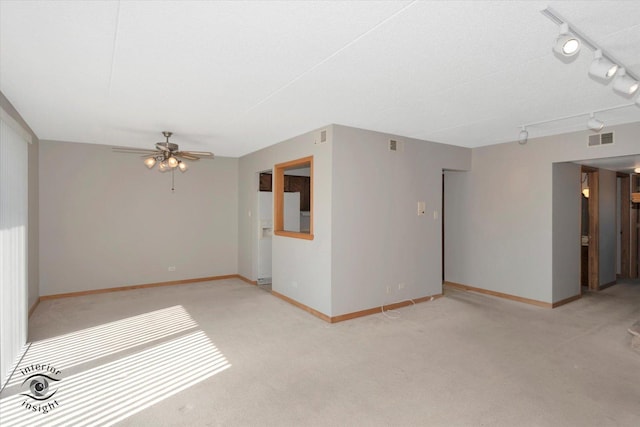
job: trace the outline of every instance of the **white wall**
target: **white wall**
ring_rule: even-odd
[[[148,170],[136,154],[115,153],[107,146],[61,142],[41,141],[40,148],[40,295],[47,295],[88,290],[230,274],[237,274],[237,194],[238,160],[229,158],[193,162],[187,173],[175,173],[175,193],[171,192],[171,174]],[[176,271],[168,272],[168,266],[176,266]]]
[[[553,302],[552,281],[552,233],[553,205],[552,163],[636,154],[640,154],[640,122],[608,128],[615,132],[615,143],[607,146],[588,147],[587,140],[591,133],[586,131],[548,137],[531,139],[527,144],[510,143],[472,149],[472,172],[452,176],[446,182],[446,263],[445,280],[547,302]],[[576,265],[567,265],[567,269],[578,269]]]
[[[581,167],[573,163],[555,163],[552,170],[553,176],[553,206],[552,229],[553,234],[552,261],[552,299],[554,303],[574,296],[580,294],[581,218]]]
[[[280,293],[327,315],[331,314],[331,245],[332,235],[331,214],[332,126],[326,127],[328,141],[322,144],[314,144],[316,132],[309,132],[242,157],[239,163],[239,249],[238,269],[240,274],[252,280],[257,279],[257,253],[258,219],[255,214],[257,210],[258,172],[272,169],[276,164],[309,156],[314,156],[313,171],[313,216],[314,240],[307,240],[278,236],[272,237],[272,289]]]
[[[599,285],[609,284],[616,281],[616,260],[617,244],[616,221],[616,204],[617,182],[616,172],[600,169],[599,172],[599,246]]]
[[[333,141],[332,236],[332,316],[339,315],[380,306],[385,304],[442,293],[441,255],[442,169],[466,169],[470,168],[471,150],[343,126],[334,126]],[[401,140],[400,151],[392,152],[388,148],[389,139]],[[417,216],[417,201],[426,201],[426,215]],[[386,294],[387,285],[392,287],[391,293]],[[404,283],[404,289],[397,289],[400,283]]]

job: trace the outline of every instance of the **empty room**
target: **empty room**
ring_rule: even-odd
[[[0,0],[0,426],[639,426],[640,419],[640,8],[632,1],[26,1]]]

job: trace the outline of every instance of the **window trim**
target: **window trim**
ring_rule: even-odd
[[[314,182],[313,156],[306,157],[274,165],[273,173],[274,214],[274,234],[280,236],[310,240],[314,239],[313,229],[314,225],[313,217],[314,213],[313,180]],[[307,166],[308,164],[310,168],[310,200],[309,233],[304,233],[284,230],[284,178],[286,169],[297,167]]]

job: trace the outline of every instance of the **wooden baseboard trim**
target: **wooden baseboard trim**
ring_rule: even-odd
[[[327,316],[327,315],[316,310],[286,296],[277,292],[272,290],[271,293],[275,296],[303,310],[331,324],[331,317]]]
[[[214,276],[189,279],[162,282],[125,286],[121,287],[107,288],[91,290],[50,295],[40,296],[39,301],[81,296],[105,293],[125,291],[139,289],[168,286],[188,284],[200,282],[221,280],[233,278],[242,278],[236,274],[230,275]]]
[[[581,294],[577,294],[577,295],[567,298],[557,302],[555,302],[552,304],[552,308],[554,308],[567,304],[576,300],[580,299],[582,295]]]
[[[329,323],[335,323],[382,312],[381,311],[381,307],[377,307],[354,312],[332,317],[329,316],[303,304],[277,292],[272,290],[271,293],[275,296],[321,319]],[[383,306],[384,310],[386,311],[408,306],[417,303],[435,300],[436,299],[442,297],[442,294],[435,294],[437,295],[428,296],[415,299],[412,301],[408,300]]]
[[[30,318],[35,310],[39,304],[41,300],[41,298],[39,297],[32,306],[29,310],[28,314],[28,318]]]
[[[435,300],[436,299],[442,297],[442,294],[438,294],[419,298],[412,300],[408,300],[390,304],[379,307],[372,308],[350,313],[345,314],[337,316],[331,317],[331,323],[335,323],[369,315],[374,314],[380,313],[382,310],[386,311],[413,305],[414,303],[418,303]]]
[[[453,282],[445,281],[443,284],[456,289],[475,292],[485,294],[528,304],[546,308],[552,308],[552,304],[545,302],[537,300],[526,298],[504,293],[471,286],[457,283]]]
[[[258,286],[257,285],[257,281],[254,281],[247,278],[239,274],[238,273],[237,278],[238,278],[243,281],[250,284]]]
[[[615,285],[617,284],[617,280],[614,280],[614,281],[607,283],[598,287],[598,291],[600,291]]]

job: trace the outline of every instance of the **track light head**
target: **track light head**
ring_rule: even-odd
[[[526,144],[528,140],[528,132],[524,126],[523,126],[521,132],[520,130],[519,136],[518,143],[522,145]]]
[[[590,66],[589,73],[591,76],[606,80],[611,79],[615,75],[618,70],[618,65],[613,63],[606,58],[604,58],[601,50],[597,49],[594,54],[594,59]]]
[[[613,83],[613,89],[618,92],[626,96],[632,95],[637,91],[640,86],[638,82],[630,77],[626,75],[626,71],[624,68],[620,68],[615,79]]]
[[[565,22],[560,25],[560,34],[556,41],[553,49],[555,52],[563,57],[571,57],[575,55],[579,52],[581,45],[580,39],[574,35],[569,33],[569,25]]]
[[[595,118],[593,113],[591,113],[590,118],[587,122],[587,126],[592,130],[596,132],[598,132],[603,129],[604,125],[605,124],[601,121]]]

